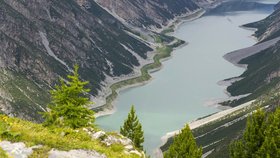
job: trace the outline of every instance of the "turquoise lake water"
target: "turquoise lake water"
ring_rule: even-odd
[[[227,97],[224,91],[225,87],[219,86],[217,82],[224,79],[239,75],[245,70],[234,66],[223,59],[223,55],[229,52],[253,45],[257,42],[251,37],[253,31],[243,29],[238,26],[243,24],[260,20],[269,15],[272,11],[266,12],[255,12],[236,12],[220,15],[222,16],[205,16],[196,20],[182,24],[173,35],[178,38],[190,43],[186,46],[174,51],[172,58],[164,62],[161,70],[152,74],[152,81],[143,86],[132,88],[121,91],[117,99],[116,104],[117,112],[112,115],[99,118],[96,121],[99,126],[108,131],[118,131],[129,111],[131,104],[135,105],[136,110],[141,123],[142,123],[145,134],[145,140],[144,147],[150,155],[161,143],[161,137],[168,132],[182,128],[185,123],[210,114],[219,111],[215,106],[209,106],[212,102],[218,99]]]

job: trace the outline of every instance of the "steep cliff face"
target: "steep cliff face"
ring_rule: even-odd
[[[115,76],[126,75],[132,72],[135,66],[139,66],[139,59],[143,59],[147,58],[147,52],[152,50],[146,43],[142,42],[133,36],[130,30],[103,9],[92,0],[61,0],[57,1],[47,0],[0,0],[0,79],[1,107],[2,111],[13,111],[15,115],[25,116],[38,117],[37,111],[42,110],[49,97],[47,92],[51,86],[53,86],[59,77],[64,77],[71,71],[74,64],[80,65],[80,74],[83,79],[90,81],[91,94],[96,94],[98,90],[107,76]]]
[[[117,16],[121,19],[130,24],[134,26],[141,27],[149,27],[153,26],[160,29],[163,25],[167,25],[169,20],[173,19],[174,17],[179,15],[191,13],[196,10],[201,8],[192,0],[175,0],[177,1],[171,0],[132,0],[134,1],[128,0],[94,0],[99,4],[105,8],[108,9],[111,14]]]

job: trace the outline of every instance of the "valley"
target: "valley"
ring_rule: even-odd
[[[164,61],[162,70],[151,74],[152,78],[150,82],[141,87],[125,89],[121,91],[119,96],[115,102],[116,112],[109,116],[105,116],[97,119],[97,123],[104,129],[117,131],[125,118],[131,105],[135,105],[137,111],[144,128],[146,140],[144,146],[149,154],[153,154],[156,148],[161,145],[161,137],[167,133],[181,128],[185,123],[210,114],[220,111],[218,103],[229,98],[224,92],[225,87],[217,85],[217,81],[227,78],[240,75],[245,69],[236,67],[222,58],[223,55],[234,50],[250,46],[257,42],[250,36],[255,32],[238,27],[241,25],[263,19],[273,11],[268,9],[267,11],[237,12],[231,12],[225,15],[218,15],[204,16],[196,20],[183,23],[172,35],[187,42],[189,44],[174,51],[171,60]]]
[[[280,0],[128,0],[0,0],[0,157],[12,153],[19,140],[23,145],[22,150],[31,150],[24,154],[32,158],[41,155],[55,155],[59,158],[59,154],[72,154],[86,154],[85,158],[95,155],[99,158],[112,157],[149,157],[162,158],[164,153],[174,141],[174,137],[188,122],[197,143],[203,150],[203,157],[212,158],[218,157],[229,158],[229,144],[234,140],[240,138],[245,128],[247,118],[258,108],[262,108],[265,112],[274,111],[279,107],[280,99],[279,93],[280,85]],[[64,124],[64,116],[58,118],[50,107],[57,107],[56,103],[51,102],[54,98],[51,91],[58,88],[59,82],[69,83],[67,76],[73,72],[75,64],[79,66],[79,78],[83,81],[88,81],[87,89],[76,97],[84,96],[92,101],[89,106],[81,105],[81,107],[90,112],[93,119],[87,125],[76,130]],[[136,145],[133,138],[118,133],[133,104],[144,131],[144,149]],[[47,118],[42,116],[45,111],[63,126],[49,127],[42,123]],[[67,144],[59,143],[61,137]],[[81,117],[71,123],[82,121]],[[73,97],[65,100],[72,101]]]

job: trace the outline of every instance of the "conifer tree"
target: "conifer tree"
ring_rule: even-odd
[[[94,112],[87,107],[92,103],[86,95],[90,90],[85,88],[88,82],[84,82],[79,79],[78,68],[77,64],[74,67],[74,71],[72,75],[68,75],[67,77],[69,81],[67,82],[60,78],[60,85],[55,86],[55,89],[50,91],[52,99],[51,103],[48,106],[48,111],[42,114],[45,120],[44,125],[51,126],[51,125],[67,127],[74,128],[93,126],[94,120],[95,120],[94,116]]]
[[[280,158],[280,108],[278,108],[275,113],[270,115],[267,121],[268,125],[269,124],[264,133],[265,134],[265,138],[263,143],[260,149],[258,150],[257,155],[260,158]]]
[[[187,124],[177,136],[175,136],[174,141],[169,148],[164,154],[164,158],[201,158],[202,156],[202,148],[197,147],[195,140],[191,131],[188,125]]]
[[[275,112],[270,114],[267,118],[263,110],[259,110],[256,112],[249,118],[248,117],[246,128],[243,136],[241,140],[238,140],[232,143],[230,147],[230,154],[231,158],[280,158],[280,109],[278,108]]]
[[[136,115],[134,106],[132,106],[129,113],[127,118],[124,123],[124,125],[120,128],[120,132],[122,135],[127,137],[131,139],[135,146],[136,147],[142,150],[143,150],[143,145],[142,145],[144,141],[144,133],[142,129],[142,126],[138,119]]]

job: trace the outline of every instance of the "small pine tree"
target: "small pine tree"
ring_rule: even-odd
[[[120,128],[120,132],[122,135],[127,137],[131,139],[135,146],[136,147],[142,150],[143,150],[143,145],[142,145],[144,141],[144,133],[142,129],[142,126],[137,117],[135,113],[135,109],[134,106],[132,106],[130,112],[129,111],[128,117],[125,121],[123,127]]]
[[[86,97],[86,93],[91,90],[84,88],[89,82],[84,82],[79,79],[78,68],[75,64],[73,75],[68,75],[69,82],[66,82],[62,79],[60,79],[60,85],[55,86],[55,89],[50,91],[52,99],[51,103],[48,106],[48,112],[43,113],[43,117],[45,120],[44,125],[50,126],[52,125],[65,127],[76,128],[84,127],[93,126],[94,120],[95,120],[94,116],[94,112],[87,107],[93,102],[90,102],[89,97]]]
[[[259,110],[257,112],[253,113],[253,114],[247,121],[247,126],[242,139],[235,142],[231,145],[230,150],[230,154],[232,158],[253,157],[258,149],[261,147],[263,140],[264,142],[264,137],[263,130],[265,129],[264,126],[265,114],[263,111]]]
[[[164,158],[201,158],[202,156],[202,147],[198,148],[196,144],[195,140],[191,131],[188,125],[187,124],[177,136],[175,136],[174,141],[169,148],[164,154]]]
[[[230,157],[233,158],[280,158],[280,121],[280,109],[278,108],[275,113],[271,113],[267,118],[263,110],[259,110],[256,112],[249,118],[248,117],[246,128],[243,136],[241,140],[237,140],[230,145]]]

